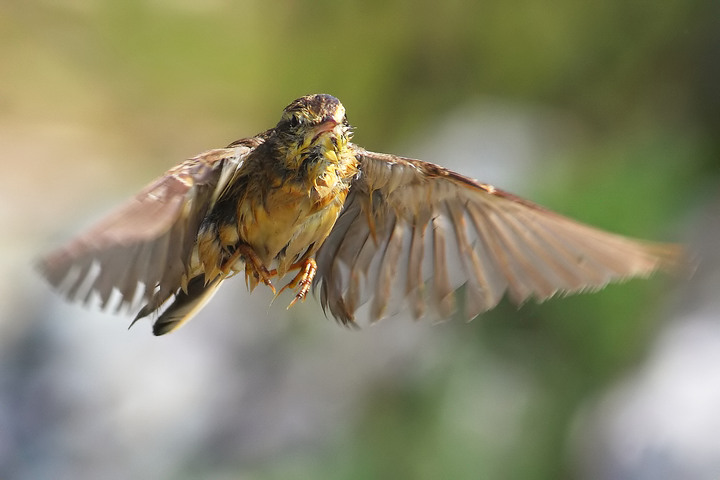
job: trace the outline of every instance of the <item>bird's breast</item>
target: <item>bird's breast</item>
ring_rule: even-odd
[[[239,239],[252,247],[267,268],[276,268],[281,277],[291,265],[313,255],[331,231],[340,213],[349,189],[351,177],[357,172],[356,165],[340,165],[333,163],[320,163],[302,175],[290,175],[283,177],[271,174],[248,185],[247,194],[238,204],[237,229]]]

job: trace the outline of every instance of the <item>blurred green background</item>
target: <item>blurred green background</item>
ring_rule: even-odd
[[[126,333],[127,320],[63,304],[28,266],[30,262],[180,160],[274,126],[283,107],[301,94],[328,92],[341,99],[356,130],[355,141],[368,149],[424,158],[510,190],[584,221],[631,236],[694,244],[715,215],[698,213],[716,201],[720,162],[720,3],[711,0],[501,1],[172,1],[0,0],[0,186],[4,278],[0,280],[0,477],[5,478],[283,478],[544,479],[605,477],[584,466],[575,427],[579,413],[608,387],[643,362],[664,325],[676,317],[689,296],[688,277],[663,276],[518,309],[507,303],[472,323],[414,324],[400,317],[354,333],[326,321],[314,299],[288,313],[259,290],[250,298],[241,280],[227,283],[224,297],[177,334],[153,339],[145,323]]]

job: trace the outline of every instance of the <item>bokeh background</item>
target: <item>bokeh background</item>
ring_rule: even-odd
[[[0,306],[0,479],[244,478],[581,479],[720,479],[720,254],[717,247],[720,236],[720,4],[713,0],[500,1],[305,1],[155,0],[150,1],[0,0]],[[401,316],[355,332],[334,325],[313,300],[289,311],[261,288],[250,297],[241,279],[226,284],[213,303],[186,327],[168,337],[154,338],[146,321],[127,331],[130,318],[63,303],[30,266],[40,253],[58,245],[183,158],[274,126],[284,105],[302,94],[333,93],[345,103],[359,143],[367,148],[426,159],[512,191],[587,222],[632,236],[686,243],[696,259],[697,270],[614,286],[596,294],[563,298],[517,308],[507,303],[471,323],[419,324]]]

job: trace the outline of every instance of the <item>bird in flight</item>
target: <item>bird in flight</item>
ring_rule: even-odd
[[[505,293],[518,305],[531,298],[541,301],[554,295],[599,289],[608,283],[673,267],[681,254],[678,246],[639,241],[584,225],[504,191],[427,162],[367,150],[351,142],[352,131],[340,100],[330,95],[320,94],[299,97],[285,108],[278,124],[265,132],[201,154],[175,166],[98,224],[40,260],[39,267],[49,282],[71,300],[98,298],[104,308],[139,312],[134,320],[154,316],[153,334],[160,335],[176,330],[200,310],[228,277],[242,273],[251,292],[261,282],[278,294],[288,288],[296,293],[290,305],[305,298],[311,288],[317,291],[323,309],[344,325],[355,325],[357,309],[369,302],[368,318],[374,322],[405,309],[415,318],[426,316],[442,319],[458,315],[468,320],[496,306]],[[279,292],[274,284],[290,272],[293,276]]]

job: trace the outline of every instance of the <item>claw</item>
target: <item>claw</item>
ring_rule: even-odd
[[[294,298],[290,303],[287,308],[291,308],[298,300],[304,300],[311,286],[317,270],[317,264],[313,258],[309,258],[300,263],[292,266],[291,268],[295,267],[300,269],[296,276],[276,294],[276,297],[286,289],[294,289],[299,285],[299,289]]]

